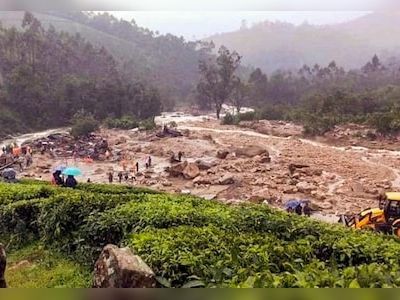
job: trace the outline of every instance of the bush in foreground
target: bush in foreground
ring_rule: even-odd
[[[189,196],[169,195],[131,187],[87,184],[83,184],[76,190],[30,184],[0,185],[0,235],[4,244],[9,244],[15,249],[27,242],[38,241],[90,269],[103,246],[108,243],[132,247],[155,272],[161,285],[176,287],[376,287],[400,287],[400,244],[397,238],[353,230],[278,211],[265,205],[251,205],[229,206],[216,202]],[[25,198],[21,196],[24,190],[29,190]]]

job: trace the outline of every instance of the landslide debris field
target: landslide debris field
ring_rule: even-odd
[[[311,200],[313,208],[329,215],[344,213],[356,213],[365,208],[377,206],[376,197],[383,190],[397,190],[400,185],[400,152],[394,151],[396,143],[384,141],[370,141],[357,132],[352,135],[352,129],[343,130],[341,137],[337,131],[321,141],[309,140],[301,137],[301,128],[292,124],[264,121],[236,126],[222,125],[212,117],[198,116],[167,115],[156,120],[160,124],[168,124],[173,120],[182,136],[162,135],[152,132],[113,130],[103,130],[90,140],[84,142],[80,147],[83,152],[76,159],[72,159],[71,140],[66,133],[58,135],[50,141],[46,138],[41,140],[58,145],[50,152],[35,155],[33,166],[24,171],[22,175],[50,180],[51,170],[56,166],[61,164],[76,165],[84,171],[84,175],[78,179],[85,182],[89,177],[92,182],[108,182],[108,172],[114,172],[114,184],[118,184],[117,174],[126,164],[126,169],[134,174],[136,161],[141,166],[135,178],[123,183],[149,187],[156,190],[195,195],[228,203],[246,202],[267,203],[281,208],[288,199],[297,198]],[[102,153],[94,162],[86,162],[83,158],[94,144],[100,143],[102,139],[106,140],[111,150],[111,157],[107,159]],[[183,152],[182,162],[171,162],[171,156],[176,158],[179,151]],[[152,166],[146,170],[144,165],[149,154],[152,158]]]

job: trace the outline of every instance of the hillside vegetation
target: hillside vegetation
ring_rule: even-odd
[[[71,35],[67,33],[55,31],[55,27],[51,26],[46,29],[36,17],[26,12],[18,30],[14,27],[10,28],[0,27],[0,71],[1,75],[0,90],[0,122],[1,126],[0,135],[10,134],[30,130],[66,126],[77,112],[84,112],[92,115],[99,121],[108,118],[119,118],[126,114],[140,119],[146,119],[159,114],[162,106],[159,91],[149,83],[145,83],[128,78],[123,73],[118,66],[118,62],[104,47],[98,48],[94,46],[80,35]]]
[[[182,37],[177,37],[170,34],[162,35],[139,26],[133,21],[120,20],[107,13],[98,14],[79,12],[55,12],[41,13],[33,12],[34,16],[47,28],[54,27],[57,32],[63,31],[72,35],[78,34],[96,47],[104,47],[117,61],[119,70],[130,80],[146,82],[157,87],[161,94],[166,107],[171,108],[175,101],[183,101],[190,96],[198,76],[197,69],[197,61],[208,53],[208,46],[201,43],[185,41]],[[14,26],[20,30],[24,12],[0,12],[0,20],[4,27],[10,28]]]
[[[54,268],[43,272],[54,272],[58,268],[69,268],[69,274],[74,274],[74,263],[78,262],[86,273],[93,268],[93,264],[103,246],[108,243],[132,247],[157,274],[160,286],[184,287],[334,287],[400,287],[400,271],[398,254],[400,245],[397,239],[366,232],[355,232],[337,225],[328,225],[306,218],[281,212],[264,205],[229,206],[216,202],[188,196],[170,195],[132,187],[81,184],[77,190],[53,187],[43,183],[26,182],[12,185],[0,184],[0,232],[2,242],[8,246],[8,252],[15,262],[17,257],[29,257],[26,253],[51,249],[53,253],[62,253],[64,258],[55,262]],[[88,277],[65,276],[61,281],[63,286],[87,286]],[[16,270],[10,277],[17,287],[20,270]],[[44,284],[39,277],[32,278],[37,286]],[[31,267],[37,267],[34,260]]]
[[[348,22],[340,24],[318,26],[305,23],[298,26],[289,23],[265,21],[249,27],[244,27],[236,31],[214,35],[205,40],[214,41],[217,46],[223,45],[242,54],[244,63],[260,68],[265,72],[270,73],[279,69],[297,69],[306,64],[313,64],[326,65],[333,60],[347,69],[361,67],[372,55],[377,54],[385,60],[400,53],[400,43],[395,37],[400,35],[400,18],[397,12],[381,12],[370,14]]]

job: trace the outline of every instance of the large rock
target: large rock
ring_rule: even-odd
[[[199,185],[203,184],[207,185],[212,183],[212,181],[209,177],[205,176],[199,176],[194,179],[193,180],[193,184],[199,184]]]
[[[252,145],[248,146],[245,146],[236,148],[234,151],[236,155],[236,156],[240,157],[241,156],[252,158],[258,155],[261,156],[269,157],[269,155],[268,151],[264,148],[260,146]]]
[[[0,244],[0,288],[5,288],[7,287],[5,277],[4,277],[6,266],[6,255],[5,250],[3,244]]]
[[[307,182],[300,182],[296,184],[296,186],[299,192],[306,193],[308,193],[317,189],[318,188],[314,185]]]
[[[218,150],[217,153],[217,158],[221,159],[225,159],[229,153],[229,151],[227,150]]]
[[[220,178],[218,182],[219,182],[220,185],[226,185],[233,184],[235,181],[234,177],[230,174],[226,174]]]
[[[351,190],[356,193],[358,194],[363,193],[364,193],[364,188],[361,183],[357,182],[355,182],[351,184]]]
[[[193,179],[197,177],[200,173],[199,167],[194,163],[187,163],[182,172],[182,175],[187,179]]]
[[[93,287],[100,288],[152,288],[156,287],[156,282],[155,275],[153,272],[139,256],[133,254],[129,248],[120,248],[112,244],[105,246],[95,265]]]
[[[169,175],[173,177],[177,177],[182,176],[183,172],[183,171],[187,165],[188,164],[186,160],[185,162],[176,164],[170,166],[165,169],[169,174]]]
[[[196,160],[196,163],[199,169],[202,170],[207,170],[217,165],[218,164],[214,161],[209,162],[199,159],[200,160]]]

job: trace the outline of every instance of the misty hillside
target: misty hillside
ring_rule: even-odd
[[[242,28],[237,31],[214,35],[207,39],[214,41],[216,45],[224,45],[229,48],[237,50],[243,57],[244,63],[259,67],[268,72],[283,68],[287,69],[298,68],[305,64],[312,65],[316,64],[327,65],[330,61],[335,60],[340,65],[346,68],[357,68],[363,65],[376,53],[384,60],[400,53],[400,41],[394,37],[400,37],[400,15],[396,13],[389,14],[375,13],[367,15],[346,23],[331,25],[319,26],[304,24],[297,26],[287,23],[278,22],[272,23],[268,21],[256,24],[249,28]]]
[[[105,47],[118,61],[121,69],[127,77],[138,80],[145,80],[157,87],[161,93],[166,102],[187,97],[191,92],[198,75],[197,63],[203,52],[199,48],[197,43],[185,41],[181,38],[171,35],[159,35],[147,29],[140,27],[133,22],[121,21],[108,14],[97,15],[78,12],[72,13],[35,13],[36,16],[46,29],[51,25],[58,31],[64,31],[71,34],[79,33],[84,38],[97,47]],[[0,21],[4,27],[13,27],[20,28],[24,13],[12,11],[1,11],[0,16]]]

